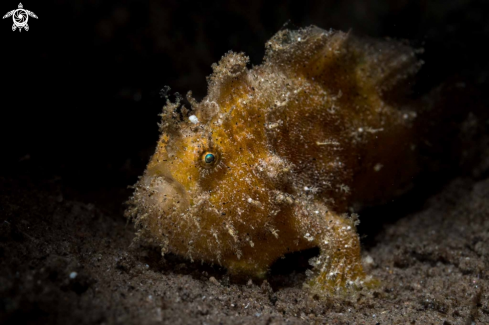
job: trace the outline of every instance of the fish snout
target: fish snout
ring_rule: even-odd
[[[143,176],[140,182],[140,186],[146,191],[147,206],[156,207],[158,215],[171,215],[175,213],[182,213],[188,209],[189,203],[188,196],[184,187],[177,181],[171,177],[165,176],[147,174]]]

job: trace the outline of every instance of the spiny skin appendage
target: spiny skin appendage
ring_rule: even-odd
[[[413,131],[417,104],[406,99],[409,79],[421,66],[410,47],[391,41],[361,40],[344,33],[311,27],[296,31],[280,31],[266,44],[267,51],[262,65],[247,69],[248,58],[244,55],[230,52],[223,57],[209,78],[208,94],[199,104],[189,93],[190,110],[179,103],[168,103],[164,109],[160,126],[162,133],[155,152],[144,174],[137,184],[127,214],[135,220],[141,240],[161,247],[163,253],[170,252],[195,260],[223,265],[232,274],[264,278],[271,264],[285,254],[319,246],[320,254],[312,263],[314,267],[307,285],[315,292],[329,292],[342,288],[367,286],[375,282],[368,279],[362,268],[355,216],[345,214],[351,207],[386,200],[408,184],[418,168]]]

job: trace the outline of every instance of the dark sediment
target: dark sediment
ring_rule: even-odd
[[[0,323],[65,323],[183,324],[198,323],[219,324],[273,324],[288,323],[369,324],[484,324],[489,322],[489,180],[456,179],[428,201],[419,211],[385,227],[375,238],[375,244],[363,252],[370,273],[381,281],[381,286],[373,291],[361,293],[354,297],[334,297],[325,300],[312,296],[300,286],[304,276],[304,268],[290,268],[290,264],[307,259],[307,252],[301,257],[289,257],[262,283],[242,283],[228,278],[224,270],[211,266],[192,263],[170,255],[162,259],[157,251],[131,245],[134,235],[133,229],[119,213],[94,205],[64,198],[55,188],[41,189],[31,181],[1,178],[1,192],[2,222],[0,226],[0,254],[2,261],[0,272]],[[289,271],[283,272],[283,265],[289,265]]]

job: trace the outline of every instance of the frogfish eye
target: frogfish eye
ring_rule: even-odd
[[[209,152],[204,152],[201,157],[201,164],[205,167],[209,167],[213,166],[217,163],[218,159],[218,154],[214,152],[211,152],[207,151]]]
[[[204,158],[205,163],[210,164],[212,164],[215,160],[215,156],[211,153],[207,153]]]

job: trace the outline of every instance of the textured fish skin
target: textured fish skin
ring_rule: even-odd
[[[162,114],[161,133],[155,152],[137,185],[126,214],[135,220],[140,240],[162,247],[162,253],[171,252],[195,260],[223,265],[231,274],[263,278],[273,262],[285,254],[318,246],[321,254],[312,261],[314,271],[306,284],[314,291],[327,292],[341,288],[358,288],[374,282],[363,271],[359,238],[356,232],[358,219],[352,208],[384,201],[404,191],[420,169],[418,149],[419,138],[417,122],[421,113],[430,109],[431,101],[409,99],[410,83],[422,64],[411,47],[391,40],[361,39],[340,31],[327,31],[313,26],[295,31],[282,30],[266,43],[266,54],[261,65],[247,68],[248,58],[244,54],[229,52],[213,68],[213,73],[208,79],[208,95],[200,102],[196,102],[189,93],[190,110],[177,103],[168,102]]]

